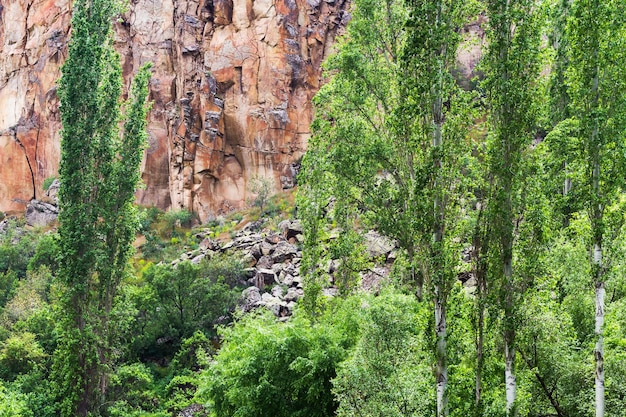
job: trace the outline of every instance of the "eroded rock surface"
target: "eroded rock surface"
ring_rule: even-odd
[[[248,192],[247,181],[257,176],[272,179],[276,190],[293,187],[298,161],[305,149],[312,117],[311,99],[320,87],[322,62],[329,52],[336,35],[342,31],[349,19],[348,0],[162,0],[139,0],[130,3],[130,9],[115,26],[116,49],[120,52],[127,87],[135,71],[146,61],[154,62],[150,96],[153,106],[149,118],[149,145],[141,169],[146,188],[137,193],[138,203],[165,208],[185,208],[196,212],[203,221],[214,215],[244,206]],[[60,66],[66,57],[69,34],[70,13],[68,0],[9,0],[0,5],[0,211],[23,210],[29,200],[41,197],[43,179],[56,175],[60,156],[60,121],[55,83],[60,75]]]

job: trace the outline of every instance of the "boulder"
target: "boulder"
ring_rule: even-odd
[[[242,297],[246,305],[250,305],[251,306],[256,304],[262,300],[261,294],[259,289],[255,286],[253,286],[246,288],[242,293]]]
[[[273,245],[275,245],[281,241],[282,240],[283,240],[281,236],[277,234],[273,233],[271,233],[265,237],[265,241]]]
[[[266,241],[264,241],[259,244],[259,248],[262,255],[271,255],[274,251],[275,250],[274,245]]]
[[[264,255],[257,261],[256,266],[259,269],[271,269],[274,264],[272,257],[265,255]]]
[[[51,201],[53,205],[58,205],[58,194],[60,187],[61,184],[59,180],[55,178],[54,180],[48,188],[45,193],[45,195],[49,201]]]
[[[247,266],[252,267],[256,265],[257,264],[257,260],[250,252],[246,252],[242,258],[242,263]]]
[[[296,301],[304,296],[304,292],[302,289],[299,289],[292,287],[287,290],[287,292],[282,299],[287,302]]]
[[[270,269],[265,269],[261,268],[257,269],[256,278],[257,288],[258,286],[262,290],[265,286],[277,283],[276,274]]]
[[[281,231],[283,237],[287,240],[294,239],[300,242],[298,235],[302,236],[303,228],[299,220],[286,220],[281,222],[278,226]]]
[[[34,226],[45,226],[57,220],[59,212],[58,207],[55,205],[37,200],[31,200],[28,205],[26,211],[25,216],[27,224]]]
[[[293,245],[285,241],[280,241],[275,247],[273,252],[272,257],[275,263],[281,263],[287,260],[291,260],[296,256],[298,252],[297,248]]]
[[[385,237],[374,231],[370,231],[364,235],[364,242],[367,251],[370,258],[378,258],[384,255],[386,260],[387,253],[388,255],[395,247],[395,243],[389,239]]]
[[[197,404],[192,404],[186,407],[177,414],[177,417],[206,417],[207,413],[204,407],[200,404],[195,403]]]
[[[204,254],[199,254],[191,259],[191,263],[196,265],[201,263],[206,257],[206,255]]]
[[[273,287],[271,291],[272,296],[276,297],[277,298],[282,299],[284,294],[284,290],[283,289],[280,285],[277,285]]]

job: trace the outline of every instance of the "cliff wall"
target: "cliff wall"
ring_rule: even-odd
[[[335,38],[348,23],[347,0],[131,0],[130,8],[115,25],[115,45],[121,56],[127,87],[135,70],[146,61],[154,62],[150,96],[153,105],[149,118],[149,144],[142,166],[142,176],[146,187],[137,193],[138,203],[166,209],[188,208],[205,220],[216,214],[244,206],[249,192],[247,183],[256,176],[271,179],[276,190],[293,187],[298,161],[306,147],[312,115],[311,99],[320,87],[322,61],[328,54]],[[22,211],[29,200],[43,197],[42,184],[45,178],[56,175],[60,156],[60,120],[55,83],[60,75],[60,66],[66,57],[70,28],[70,4],[68,0],[10,0],[0,3],[0,194],[0,211]]]

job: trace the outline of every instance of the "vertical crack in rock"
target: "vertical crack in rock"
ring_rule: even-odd
[[[35,161],[37,169],[37,173],[41,172],[40,171],[40,167],[39,150],[39,139],[41,130],[39,126],[39,123],[37,123],[37,132],[35,140]],[[33,180],[33,198],[36,199],[36,195],[35,176],[32,167],[31,168],[31,172]],[[30,167],[30,162],[29,165]]]
[[[35,175],[27,152],[25,147],[22,143],[17,136],[17,126],[10,129],[12,133],[14,141],[18,144],[23,151],[25,159],[26,159],[30,172],[31,183],[32,189],[32,199],[36,199],[36,198]]]

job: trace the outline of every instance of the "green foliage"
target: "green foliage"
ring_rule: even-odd
[[[23,278],[26,274],[28,267],[29,260],[35,251],[37,243],[37,237],[36,233],[26,230],[23,221],[15,220],[10,220],[6,226],[6,230],[0,234],[0,275],[12,271],[16,274],[18,278]]]
[[[272,195],[274,186],[272,180],[268,178],[260,177],[255,176],[248,181],[248,190],[253,196],[249,198],[248,204],[252,206],[257,207],[261,210],[261,214],[265,213],[267,205]],[[270,210],[271,212],[276,210]],[[267,214],[271,216],[271,213]]]
[[[16,392],[4,386],[1,380],[0,383],[0,417],[34,417],[33,412],[28,408],[27,403],[26,396],[18,392]]]
[[[128,356],[138,358],[171,358],[184,340],[199,332],[212,336],[216,336],[215,325],[219,322],[228,322],[241,293],[240,285],[246,278],[241,262],[234,258],[216,256],[197,265],[187,261],[180,263],[175,267],[168,265],[148,265],[142,274],[146,284],[125,287],[119,302],[120,310],[115,313],[119,317],[134,317],[123,332],[129,344]],[[185,367],[189,359],[181,366]]]
[[[56,179],[55,175],[51,177],[49,177],[45,178],[42,184],[42,187],[44,191],[48,191],[48,190],[52,184]]]
[[[301,315],[295,315],[289,322],[279,323],[268,311],[262,314],[244,316],[233,328],[222,328],[223,345],[209,369],[203,373],[198,398],[209,403],[217,415],[276,416],[333,416],[337,405],[330,389],[337,365],[346,355],[350,342],[346,328],[353,320],[334,326],[328,322],[312,323]]]
[[[41,347],[35,339],[35,335],[29,332],[25,332],[21,334],[14,334],[0,345],[0,374],[5,378],[10,378],[22,374],[27,373],[40,364],[45,359],[46,355]]]
[[[214,353],[214,349],[204,333],[197,331],[191,336],[183,341],[179,350],[174,357],[171,364],[172,370],[177,371],[189,370],[192,371],[197,371],[207,362],[207,355]]]
[[[175,210],[169,211],[163,214],[162,217],[170,231],[170,237],[177,237],[176,227],[190,227],[193,218],[193,214],[186,209],[182,209],[180,210]]]
[[[424,336],[428,323],[429,312],[425,305],[418,305],[414,297],[387,293],[379,297],[365,297],[361,300],[362,312],[360,316],[361,335],[350,357],[339,365],[336,377],[333,381],[333,391],[339,404],[336,416],[403,416],[430,415],[434,412],[432,391],[431,387],[434,383],[428,364],[429,348]]]
[[[62,416],[98,415],[106,386],[106,374],[111,364],[116,333],[112,329],[110,317],[117,289],[124,275],[138,225],[133,195],[140,179],[139,168],[147,138],[145,130],[148,108],[145,104],[150,76],[149,65],[144,65],[135,76],[122,118],[121,103],[122,83],[120,57],[114,50],[111,29],[112,20],[120,11],[118,2],[109,0],[79,1],[73,3],[72,32],[67,58],[63,66],[58,92],[60,100],[62,131],[59,202],[59,282],[64,287],[58,324],[62,342],[55,354],[54,378]]]
[[[0,274],[0,307],[4,307],[6,305],[7,301],[11,299],[14,291],[14,286],[18,283],[18,278],[16,273],[12,271],[8,271]]]
[[[198,375],[186,373],[181,375],[177,375],[172,378],[165,388],[165,396],[166,400],[165,405],[168,410],[171,414],[177,414],[184,408],[192,403],[199,384]]]
[[[43,307],[48,298],[49,289],[52,277],[49,271],[46,267],[42,267],[35,271],[28,271],[26,278],[20,281],[15,287],[14,292],[10,300],[6,305],[2,315],[0,315],[0,321],[5,326],[10,327],[18,321],[26,321],[34,314]]]
[[[50,233],[43,235],[37,242],[34,254],[33,254],[28,263],[28,270],[35,270],[42,266],[46,266],[51,271],[56,271],[59,266],[59,259],[60,255],[58,243],[58,235]]]
[[[145,233],[149,231],[157,219],[162,213],[159,209],[154,206],[147,208],[143,207],[139,209],[139,213],[138,211],[140,225],[139,232]]]
[[[144,363],[131,363],[120,366],[111,377],[111,385],[108,392],[109,400],[106,410],[106,415],[112,417],[125,417],[129,416],[134,417],[168,417],[172,414],[163,410],[163,404],[164,400],[160,394],[159,384],[151,370]]]

